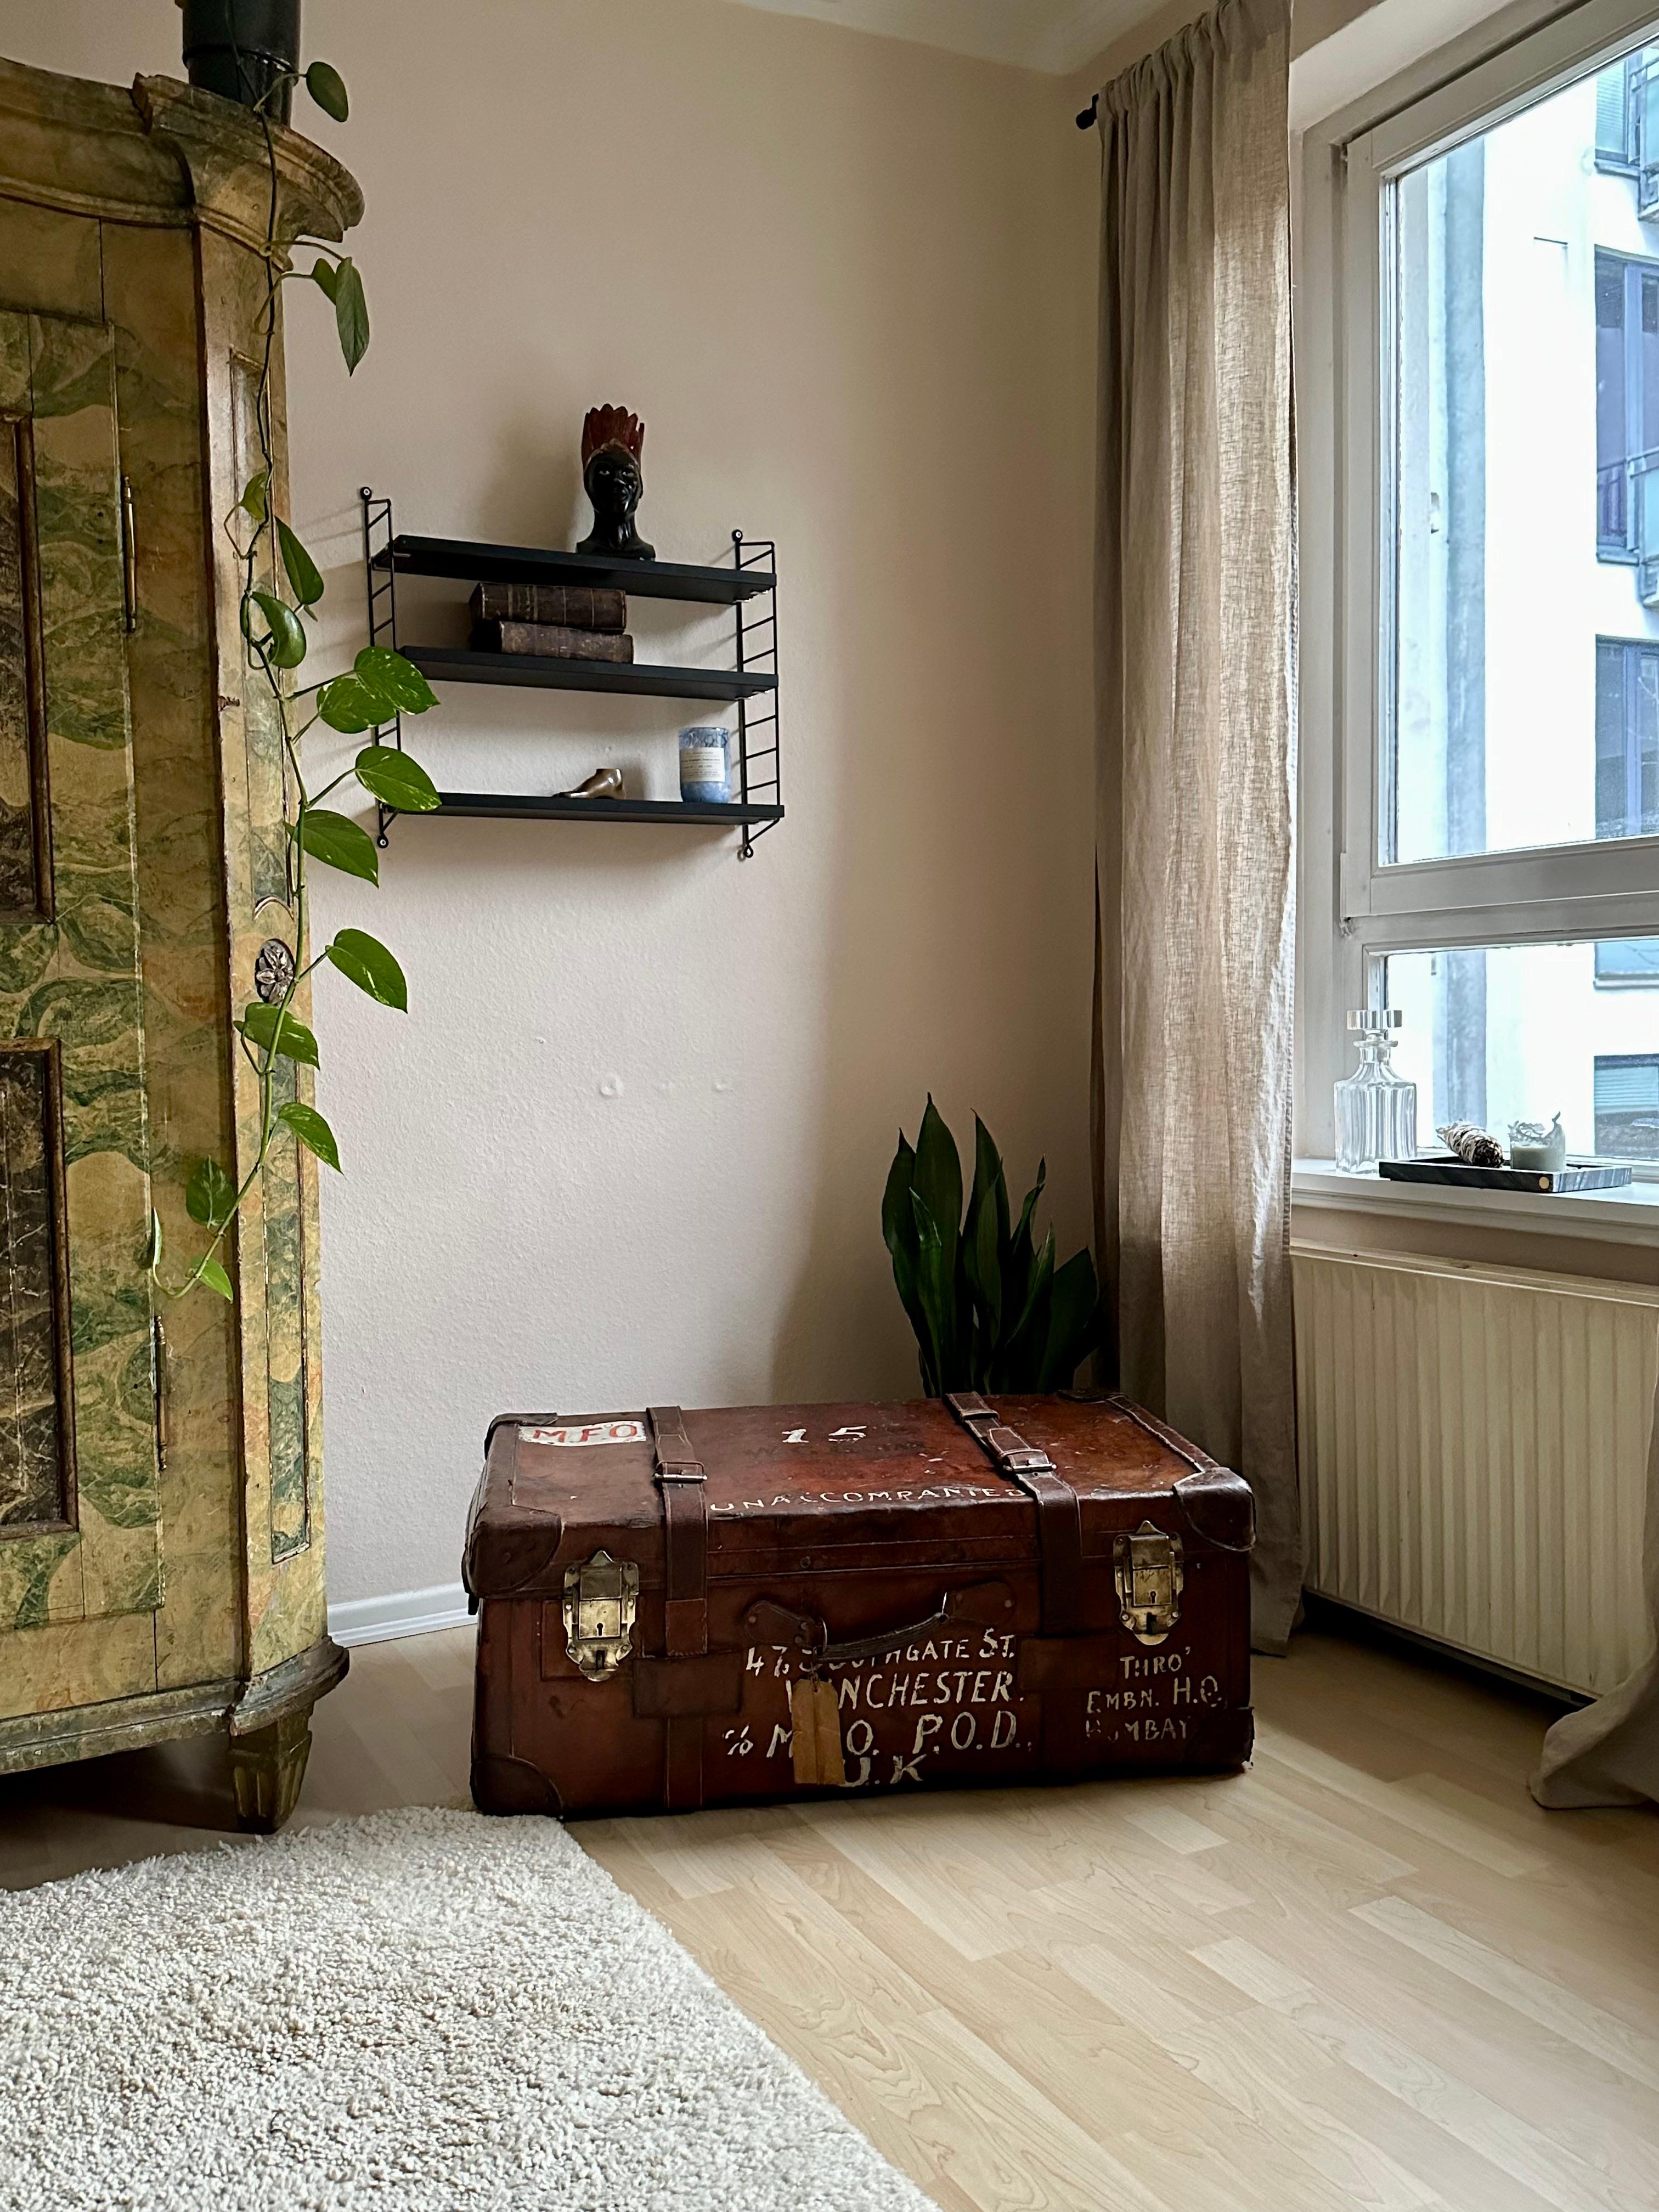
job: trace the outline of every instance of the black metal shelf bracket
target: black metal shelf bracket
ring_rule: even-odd
[[[591,805],[515,794],[454,794],[456,812],[520,819],[540,818],[730,823],[740,830],[738,860],[750,859],[758,839],[783,817],[778,697],[779,639],[775,541],[748,538],[733,529],[730,568],[641,562],[637,586],[644,595],[696,604],[730,603],[734,618],[733,664],[730,671],[639,668],[640,682],[628,682],[633,668],[599,663],[566,670],[545,660],[507,666],[499,677],[480,664],[493,656],[399,645],[396,584],[398,570],[477,581],[474,569],[495,577],[581,576],[598,565],[584,556],[434,538],[399,538],[394,532],[392,499],[360,488],[370,643],[407,652],[436,680],[489,681],[633,692],[639,696],[729,698],[737,708],[735,795],[728,808],[641,801]],[[376,803],[377,843],[384,850],[398,810]],[[400,714],[389,726],[391,744],[404,749]],[[606,574],[606,581],[627,591],[631,575]],[[675,679],[696,686],[678,690]],[[389,742],[377,728],[374,742]]]

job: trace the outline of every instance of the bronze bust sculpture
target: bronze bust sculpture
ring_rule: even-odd
[[[585,418],[582,441],[583,483],[594,510],[594,528],[576,549],[579,552],[624,559],[653,560],[655,548],[639,535],[633,519],[644,488],[641,460],[645,427],[641,420],[618,405],[591,409]]]

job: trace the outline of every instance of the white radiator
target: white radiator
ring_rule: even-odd
[[[1293,1251],[1299,1456],[1310,1590],[1557,1686],[1598,1694],[1613,1687],[1651,1648],[1641,1584],[1646,1455],[1659,1354],[1659,1289],[1397,1255],[1369,1255],[1298,1244]]]

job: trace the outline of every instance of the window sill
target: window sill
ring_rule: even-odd
[[[1354,1176],[1340,1171],[1332,1160],[1298,1158],[1292,1163],[1291,1204],[1474,1226],[1489,1226],[1625,1244],[1644,1243],[1659,1236],[1659,1182],[1636,1182],[1620,1189],[1557,1194],[1474,1189],[1386,1181],[1378,1176]]]

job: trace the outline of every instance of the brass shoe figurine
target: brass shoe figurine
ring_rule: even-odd
[[[619,799],[624,796],[623,780],[621,770],[614,767],[608,767],[595,771],[577,787],[556,795],[562,798],[576,799]]]

